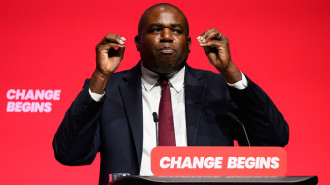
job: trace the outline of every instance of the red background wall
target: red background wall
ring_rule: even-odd
[[[158,2],[147,0],[134,1],[72,0],[43,1],[39,0],[0,1],[0,59],[1,63],[0,98],[0,154],[1,184],[78,184],[82,185],[97,184],[99,169],[99,158],[91,166],[77,167],[63,166],[55,160],[51,144],[53,136],[66,110],[81,89],[85,78],[89,78],[95,67],[95,45],[108,33],[117,33],[123,35],[127,40],[125,56],[118,70],[129,69],[139,61],[139,55],[135,48],[133,40],[136,34],[139,17],[146,8]],[[327,159],[330,154],[329,143],[329,95],[330,27],[330,1],[294,0],[264,1],[260,0],[222,1],[208,0],[210,1],[167,1],[178,6],[186,15],[190,23],[191,37],[193,38],[192,51],[187,62],[194,67],[215,71],[204,55],[195,38],[209,28],[215,27],[230,39],[232,58],[238,67],[265,90],[270,95],[289,123],[290,129],[290,141],[286,148],[288,155],[288,175],[318,175],[320,184],[329,184],[330,180],[328,176],[330,163]],[[24,113],[6,112],[8,100],[6,94],[9,89],[61,89],[60,101],[53,101],[51,113]]]

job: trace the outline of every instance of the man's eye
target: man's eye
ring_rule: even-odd
[[[173,29],[172,32],[172,33],[177,34],[181,34],[182,32],[182,31],[177,29]]]
[[[160,32],[161,32],[162,29],[160,28],[155,28],[150,30],[152,31],[150,32],[157,32],[155,33]]]

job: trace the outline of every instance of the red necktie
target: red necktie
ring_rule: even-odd
[[[168,84],[168,79],[165,77],[160,77],[158,80],[159,84],[160,84],[162,89],[162,93],[159,106],[159,131],[158,129],[159,135],[159,146],[176,146],[175,139],[174,124],[173,120],[173,116],[171,98],[170,88]]]

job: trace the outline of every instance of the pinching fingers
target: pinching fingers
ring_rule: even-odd
[[[118,34],[109,34],[105,36],[103,40],[102,40],[100,44],[115,43],[119,45],[121,45],[122,48],[125,44],[126,39],[120,35]]]
[[[220,41],[215,40],[211,40],[205,43],[200,43],[200,46],[205,47],[213,47],[217,48],[222,46],[224,43]]]
[[[199,36],[197,38],[198,42],[204,44],[211,41],[212,40],[221,40],[222,36],[222,34],[217,30],[218,29],[212,28],[208,30]]]

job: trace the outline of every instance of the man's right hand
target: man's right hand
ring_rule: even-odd
[[[107,34],[103,39],[96,47],[96,68],[91,78],[89,87],[93,93],[103,94],[105,86],[112,73],[114,73],[123,58],[125,47],[125,43],[126,39],[123,37],[117,34]]]

